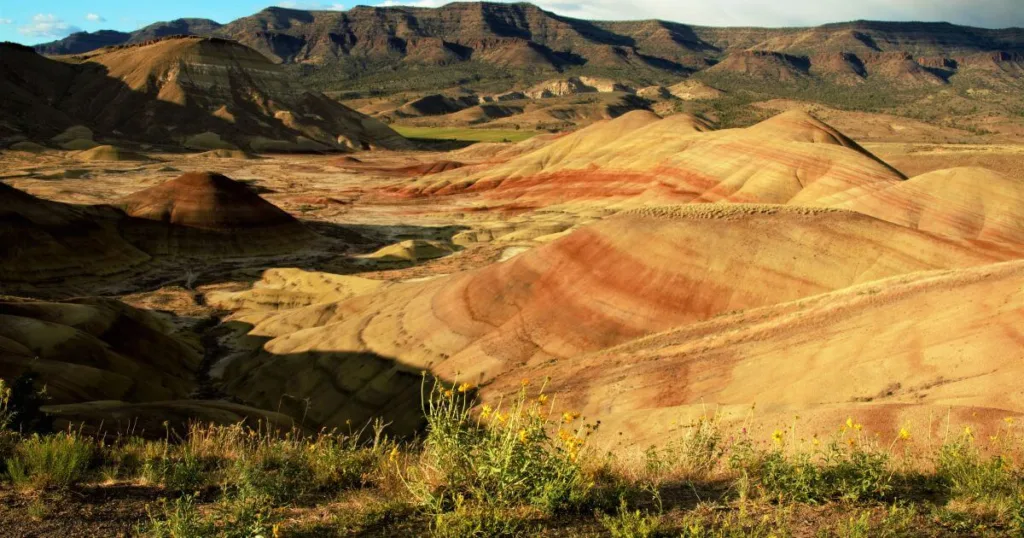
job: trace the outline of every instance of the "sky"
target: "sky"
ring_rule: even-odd
[[[990,28],[1024,27],[1024,0],[802,0],[669,0],[535,0],[536,4],[550,11],[568,16],[591,19],[616,20],[657,18],[698,25],[721,26],[807,26],[860,19],[906,21],[943,21]],[[0,40],[34,44],[62,38],[73,32],[106,29],[131,31],[155,22],[185,17],[208,18],[223,23],[254,13],[272,4],[251,0],[175,0],[169,3],[143,0],[38,0],[34,2],[0,0]],[[279,1],[278,6],[302,9],[343,10],[356,5],[412,5],[430,7],[442,6],[448,0],[364,0],[350,4],[301,0]]]

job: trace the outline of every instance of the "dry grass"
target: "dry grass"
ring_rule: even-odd
[[[14,450],[40,473],[58,475],[61,461],[78,460],[50,455],[73,455],[68,439],[93,454],[72,482],[16,481],[23,487],[41,491],[27,518],[48,513],[42,490],[86,484],[145,484],[162,489],[164,500],[150,505],[148,521],[135,530],[149,536],[603,536],[649,538],[659,536],[713,537],[826,535],[833,536],[952,536],[956,535],[1017,536],[1024,531],[1024,483],[1020,461],[1022,438],[1011,418],[990,439],[978,440],[972,428],[952,433],[932,450],[917,446],[914,432],[901,428],[892,444],[880,445],[852,416],[830,436],[797,447],[791,432],[781,429],[766,440],[724,430],[715,415],[691,423],[682,435],[647,450],[639,460],[595,451],[587,442],[593,428],[573,412],[557,413],[545,389],[524,383],[518,396],[495,407],[476,407],[472,387],[434,385],[424,392],[424,409],[430,423],[422,440],[397,442],[388,438],[382,425],[357,431],[302,435],[235,426],[194,425],[183,439],[97,441],[72,432],[21,438]]]

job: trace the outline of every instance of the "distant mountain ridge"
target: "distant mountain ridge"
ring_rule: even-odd
[[[38,45],[33,47],[38,53],[54,55],[79,54],[105,47],[126,44],[140,43],[167,36],[182,35],[213,36],[222,25],[213,20],[193,18],[184,18],[171,21],[159,22],[147,26],[133,32],[123,32],[111,30],[101,30],[94,32],[76,32],[63,39]]]
[[[897,81],[917,84],[942,82],[963,65],[1018,63],[1024,52],[1024,28],[988,29],[937,23],[855,21],[808,28],[712,28],[658,20],[634,21],[589,21],[561,16],[527,3],[456,2],[439,8],[358,6],[346,11],[310,11],[273,7],[223,25],[206,19],[183,19],[158,23],[131,33],[105,31],[74,34],[62,40],[34,47],[45,54],[78,54],[104,46],[145,41],[171,33],[230,38],[255,49],[277,63],[301,65],[312,71],[331,65],[332,76],[352,79],[370,72],[398,72],[412,67],[480,64],[499,69],[554,73],[572,69],[632,71],[664,76],[679,76],[717,66],[718,71],[754,74],[756,78],[792,80],[805,76],[837,75],[849,82],[874,75],[891,76]]]

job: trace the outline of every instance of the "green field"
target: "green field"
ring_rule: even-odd
[[[467,128],[422,127],[415,126],[392,125],[390,127],[406,138],[426,140],[453,140],[467,142],[518,142],[529,139],[538,134],[536,131],[520,130],[481,129]]]

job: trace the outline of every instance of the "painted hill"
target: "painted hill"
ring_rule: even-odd
[[[931,172],[852,199],[836,205],[894,223],[960,239],[965,239],[1024,244],[1024,183],[985,169],[965,167]]]
[[[601,419],[605,442],[645,447],[677,429],[713,409],[728,422],[750,424],[762,438],[799,415],[800,435],[825,437],[851,415],[884,436],[903,426],[914,432],[929,432],[939,416],[954,422],[998,421],[1024,409],[1016,381],[1022,373],[1019,326],[1024,298],[1024,262],[1014,261],[965,269],[914,273],[856,286],[800,300],[748,310],[648,337],[605,351],[519,372],[530,379],[551,379],[549,386],[571,408]],[[518,390],[512,379],[492,388],[496,394]]]
[[[141,245],[149,252],[190,256],[202,254],[233,255],[288,252],[302,247],[317,237],[293,217],[265,200],[244,185],[220,174],[210,173],[187,173],[177,178],[133,194],[119,201],[118,206],[134,219],[126,233],[134,243]]]
[[[122,200],[120,204],[129,216],[168,223],[173,225],[207,229],[224,230],[258,227],[272,227],[295,224],[293,217],[264,200],[243,184],[217,173],[187,173],[177,178],[148,189],[137,192]]]
[[[403,194],[413,196],[464,193],[477,193],[486,197],[548,205],[584,200],[599,200],[631,204],[727,201],[731,202],[812,204],[847,191],[904,180],[901,174],[828,125],[797,109],[774,117],[746,129],[711,131],[706,122],[683,114],[661,118],[651,112],[637,111],[578,131],[500,165],[481,168],[469,167],[424,178],[405,188]]]
[[[300,403],[314,395],[307,417],[320,424],[337,425],[349,419],[356,423],[380,411],[400,429],[417,426],[418,408],[402,399],[416,394],[418,369],[428,369],[445,378],[499,384],[545,364],[569,364],[578,355],[614,346],[652,333],[706,321],[725,313],[781,303],[901,274],[932,269],[975,266],[1007,259],[1014,255],[1002,249],[980,249],[848,211],[777,206],[692,204],[685,206],[637,209],[594,224],[504,262],[443,278],[366,290],[349,300],[267,312],[259,305],[268,288],[299,291],[308,278],[289,284],[278,279],[259,285],[253,311],[235,316],[235,321],[253,324],[250,338],[270,339],[254,352],[241,352],[223,366],[223,379],[230,394],[261,406],[273,406],[285,396]],[[339,386],[332,379],[348,380]]]
[[[194,387],[194,376],[201,358],[198,352],[168,335],[168,328],[149,314],[113,300],[101,299],[86,299],[70,302],[42,302],[23,300],[7,300],[0,302],[0,378],[14,379],[28,371],[36,372],[40,386],[46,385],[48,401],[53,404],[77,403],[92,400],[119,400],[131,402],[157,401],[187,397]]]
[[[0,182],[0,250],[5,254],[0,260],[0,283],[8,293],[18,290],[33,290],[39,286],[62,289],[70,294],[78,280],[111,282],[147,269],[154,258],[171,259],[186,257],[279,255],[301,249],[319,237],[289,215],[258,196],[242,184],[220,175],[192,173],[131,195],[119,203],[125,211],[109,206],[81,206],[43,200]]]

